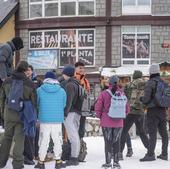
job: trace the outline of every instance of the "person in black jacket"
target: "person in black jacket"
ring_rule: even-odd
[[[166,113],[166,109],[162,107],[158,106],[158,104],[156,103],[154,98],[155,96],[157,84],[158,81],[161,81],[160,74],[160,69],[159,65],[155,64],[154,64],[152,65],[151,65],[149,70],[150,74],[150,79],[147,83],[145,87],[144,96],[141,100],[146,106],[147,108],[147,121],[149,136],[149,142],[148,151],[144,158],[140,159],[140,161],[152,161],[156,160],[155,155],[155,149],[157,137],[157,129],[162,139],[162,150],[161,154],[156,157],[163,160],[168,160],[168,135],[167,130]]]
[[[62,75],[63,73],[63,76],[66,81],[65,88],[64,86],[67,96],[67,101],[65,109],[65,116],[66,118],[64,123],[68,136],[68,138],[71,144],[71,157],[67,162],[67,166],[71,166],[71,165],[75,166],[79,164],[78,158],[80,150],[80,146],[79,129],[80,122],[81,112],[82,103],[80,98],[79,97],[79,83],[74,77],[75,70],[74,68],[70,66],[66,66],[63,70]]]

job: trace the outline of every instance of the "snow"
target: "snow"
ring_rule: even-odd
[[[170,161],[165,161],[157,159],[156,161],[150,162],[139,162],[139,159],[143,157],[146,152],[146,151],[141,142],[139,138],[134,138],[136,139],[132,139],[133,149],[134,153],[133,157],[129,158],[124,157],[124,161],[121,161],[120,163],[122,167],[122,169],[151,169],[149,168],[156,169],[169,169],[170,167]],[[80,166],[68,167],[66,168],[73,169],[100,169],[102,164],[105,162],[104,153],[104,142],[102,137],[87,137],[89,138],[85,138],[85,140],[87,143],[88,149],[88,153],[86,161],[88,162],[80,163]],[[161,146],[161,140],[158,140],[157,143],[156,151],[155,152],[157,156],[160,152]],[[54,169],[55,162],[50,162],[50,163],[46,163],[46,169]],[[4,169],[12,169],[11,161],[10,159],[7,165]],[[33,166],[25,166],[25,169],[32,169],[35,167]],[[126,148],[125,147],[124,155],[125,157],[126,149]],[[170,153],[170,147],[169,149],[169,155]]]

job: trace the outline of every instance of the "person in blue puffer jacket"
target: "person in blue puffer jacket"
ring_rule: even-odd
[[[65,167],[61,160],[62,148],[62,124],[64,121],[64,109],[66,105],[66,93],[65,91],[59,84],[54,73],[52,72],[47,72],[45,76],[45,79],[42,86],[37,89],[37,100],[38,110],[39,112],[38,119],[40,123],[40,127],[39,146],[39,159],[38,164],[34,168],[45,169],[45,167],[44,163],[48,148],[50,140],[50,136],[51,137],[54,143],[54,149],[56,164],[56,169],[59,169]]]

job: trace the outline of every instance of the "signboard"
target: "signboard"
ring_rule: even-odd
[[[123,56],[123,58],[135,58],[135,34],[123,34],[123,42],[122,44],[123,48],[122,52]]]
[[[58,31],[48,31],[44,33],[44,44],[45,42],[44,47],[47,48],[57,48],[59,45],[59,36]]]
[[[40,32],[30,32],[30,48],[42,48],[42,41],[43,37],[42,34],[44,33]]]
[[[79,49],[78,53],[79,59],[79,60],[85,64],[86,65],[94,65],[94,49]]]
[[[34,67],[36,69],[56,69],[58,65],[58,60],[59,50],[55,49],[57,50],[30,50],[28,53],[28,63]]]

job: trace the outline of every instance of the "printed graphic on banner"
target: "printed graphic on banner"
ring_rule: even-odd
[[[34,67],[36,69],[54,69],[58,67],[58,62],[59,50],[57,49],[53,50],[30,50],[28,53],[28,63]]]
[[[42,32],[30,32],[30,48],[42,48],[42,41],[43,37],[42,36]]]
[[[74,64],[76,61],[76,49],[60,49],[60,66],[64,66],[68,64],[74,65]]]
[[[150,48],[150,34],[137,34],[137,58],[149,58]]]
[[[78,46],[81,47],[93,47],[94,45],[94,30],[78,30]]]
[[[122,38],[123,42],[122,45],[123,43],[123,51],[122,49],[123,58],[135,58],[135,34],[123,34],[123,40]]]
[[[86,65],[94,65],[94,49],[79,49],[78,52],[79,60],[85,64]]]
[[[75,48],[76,46],[76,30],[61,30],[60,33],[60,47],[63,48]]]
[[[57,48],[59,44],[58,42],[59,40],[58,35],[58,31],[47,31],[49,32],[45,32],[44,37],[45,48]]]

